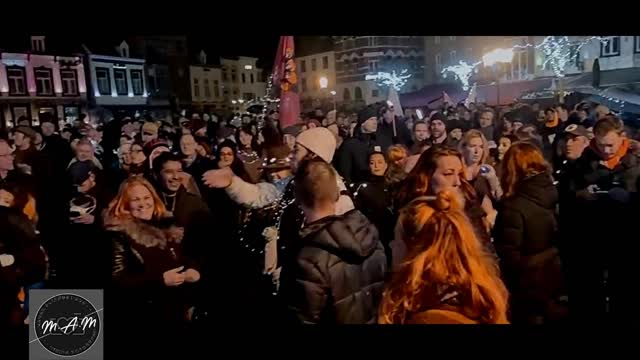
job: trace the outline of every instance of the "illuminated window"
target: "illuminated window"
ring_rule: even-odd
[[[607,38],[601,42],[601,56],[605,57],[620,56],[620,36],[613,36]]]
[[[204,86],[205,98],[211,98],[211,94],[209,81],[210,80],[206,79],[204,81]]]
[[[139,70],[131,70],[130,73],[132,84],[133,91],[134,95],[143,95],[144,89],[142,76],[142,72]]]
[[[34,70],[35,77],[36,83],[36,89],[37,95],[53,95],[52,78],[52,73],[51,69],[43,68],[39,68]]]
[[[7,67],[7,76],[9,84],[9,91],[10,95],[26,95],[26,85],[25,87],[26,82],[25,77],[25,69],[21,67]]]
[[[108,68],[96,68],[96,75],[98,90],[101,95],[111,95],[110,72]]]
[[[126,71],[123,69],[114,69],[114,78],[116,87],[116,91],[118,95],[128,95],[128,88],[127,84]]]
[[[62,85],[62,89],[63,95],[77,95],[78,91],[77,86],[77,82],[76,71],[67,69],[67,70],[60,70]]]

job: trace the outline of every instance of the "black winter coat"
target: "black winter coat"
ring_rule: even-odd
[[[197,155],[195,160],[188,166],[183,162],[184,171],[188,173],[192,176],[196,183],[199,189],[201,194],[202,194],[209,190],[209,189],[204,183],[202,179],[203,174],[207,171],[215,168],[216,167],[213,161],[210,160],[199,155]]]
[[[352,188],[355,208],[360,211],[375,225],[378,230],[379,236],[390,264],[391,256],[389,244],[393,239],[394,233],[394,229],[397,218],[392,209],[392,198],[391,187],[387,185],[384,176],[370,176],[369,181],[357,185]]]
[[[186,255],[192,258],[199,258],[202,263],[204,260],[203,256],[212,255],[212,242],[206,237],[213,220],[210,210],[206,203],[198,196],[189,192],[182,185],[174,197],[170,197],[163,193],[161,189],[156,189],[168,210],[172,211],[177,226],[184,228],[184,240],[182,245]]]
[[[173,219],[165,219],[161,221],[145,222],[133,219],[120,221],[106,217],[105,226],[112,241],[113,250],[112,263],[112,280],[115,294],[120,294],[116,305],[123,316],[127,314],[139,316],[148,321],[167,321],[165,328],[183,322],[187,307],[189,289],[193,284],[185,283],[176,287],[169,287],[164,284],[163,274],[167,271],[182,266],[186,269],[191,268],[199,270],[199,265],[193,260],[183,256],[181,242],[182,235],[176,232],[173,223]]]
[[[329,216],[307,225],[301,232],[301,239],[295,260],[283,273],[281,280],[281,295],[292,311],[303,323],[354,324],[373,324],[377,322],[377,309],[381,298],[386,267],[385,254],[376,229],[359,211],[353,210],[341,216]]]
[[[104,288],[110,278],[110,256],[111,246],[110,239],[105,236],[101,217],[102,211],[108,204],[108,195],[104,193],[100,185],[97,185],[86,194],[96,200],[96,207],[90,214],[94,216],[94,222],[90,224],[75,223],[69,219],[77,215],[69,213],[71,202],[67,201],[66,211],[67,225],[64,235],[57,238],[49,247],[49,257],[55,272],[55,285],[64,288]],[[75,194],[79,197],[84,195]]]
[[[555,242],[557,229],[557,225],[554,212],[558,197],[557,191],[549,175],[542,173],[524,179],[519,185],[514,196],[502,200],[499,208],[494,230],[494,244],[500,260],[501,271],[511,295],[512,305],[512,322],[527,322],[536,317],[546,318],[547,307],[563,294],[562,268]]]
[[[42,280],[45,276],[46,266],[45,256],[40,247],[33,224],[18,210],[0,206],[0,254],[12,255],[15,259],[12,265],[0,267],[0,333],[8,335],[9,328],[22,325],[23,317],[22,311],[19,306],[17,295],[22,286],[29,285]]]
[[[396,116],[394,120],[396,129],[396,136],[394,136],[393,128],[393,124],[389,124],[384,121],[378,126],[377,134],[380,144],[382,147],[382,151],[386,153],[388,147],[394,144],[401,144],[407,147],[411,145],[412,141],[411,134],[404,121],[400,118]]]
[[[373,150],[375,146],[383,146],[377,139],[376,134],[366,134],[360,132],[356,137],[346,140],[340,150],[336,165],[336,169],[340,175],[344,178],[345,183],[356,183],[364,181],[369,177],[369,155]]]

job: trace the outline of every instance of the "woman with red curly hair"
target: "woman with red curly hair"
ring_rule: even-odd
[[[500,260],[501,269],[507,286],[512,295],[512,309],[511,320],[515,323],[545,323],[561,314],[563,309],[556,300],[563,296],[561,262],[555,242],[557,229],[555,210],[558,198],[558,193],[552,179],[550,167],[544,159],[541,150],[533,144],[518,141],[510,147],[503,158],[501,182],[504,193],[499,209],[494,230],[494,244]]]
[[[395,272],[383,295],[379,311],[378,323],[386,324],[507,324],[507,313],[508,293],[500,278],[498,267],[493,256],[484,250],[464,212],[459,194],[450,190],[442,190],[435,196],[423,197],[413,204],[413,213],[414,227],[419,229],[416,234],[405,239],[410,250],[405,260]]]
[[[489,235],[490,223],[485,212],[479,202],[473,188],[466,180],[462,155],[457,151],[448,147],[436,145],[430,148],[423,153],[415,166],[405,180],[400,191],[396,197],[394,206],[399,209],[399,217],[396,226],[394,239],[391,244],[392,254],[392,263],[394,268],[402,261],[405,255],[411,250],[405,240],[420,230],[413,226],[414,211],[413,204],[425,196],[433,196],[444,189],[448,189],[459,195],[465,213],[470,220],[479,242],[492,251],[492,247]]]

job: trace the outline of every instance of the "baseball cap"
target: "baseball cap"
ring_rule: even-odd
[[[90,159],[85,161],[78,161],[72,164],[69,168],[69,172],[71,180],[74,185],[80,185],[85,182],[94,171],[96,167]]]
[[[580,136],[589,137],[589,134],[587,130],[584,126],[575,124],[569,124],[565,129],[565,133],[571,134],[576,136]]]

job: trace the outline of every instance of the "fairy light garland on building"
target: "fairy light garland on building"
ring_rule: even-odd
[[[565,70],[568,65],[573,62],[580,53],[580,49],[592,41],[597,40],[601,43],[607,43],[609,39],[597,36],[593,36],[587,39],[579,41],[570,41],[569,36],[547,36],[540,44],[534,45],[531,44],[519,45],[514,46],[513,48],[524,48],[533,47],[536,49],[541,50],[545,57],[543,64],[542,63],[543,68],[549,64],[552,70],[557,77],[561,78],[565,76]]]
[[[593,36],[587,39],[579,41],[570,41],[569,36],[547,36],[540,44],[532,44],[516,45],[509,49],[502,49],[505,50],[522,49],[532,47],[541,51],[545,56],[543,67],[550,65],[552,70],[557,77],[561,78],[565,76],[565,71],[568,65],[571,64],[580,53],[580,49],[594,40],[606,43],[610,39],[597,36]],[[466,61],[460,61],[458,65],[448,66],[441,71],[445,79],[448,72],[452,72],[455,79],[459,80],[462,84],[463,90],[467,91],[469,88],[469,80],[472,74],[478,72],[477,67],[483,64],[483,60],[469,65]]]
[[[386,72],[379,72],[373,75],[370,74],[365,76],[365,80],[374,80],[379,87],[388,86],[392,86],[396,91],[400,91],[401,88],[406,84],[408,80],[412,75],[408,73],[408,69],[404,69],[398,74],[395,70],[390,73]]]
[[[477,62],[473,64],[469,64],[464,61],[460,61],[458,65],[449,66],[443,69],[441,72],[443,74],[443,78],[446,78],[448,72],[452,72],[454,74],[454,78],[458,80],[462,83],[462,87],[465,92],[469,89],[469,80],[472,74],[478,72],[477,66],[483,62]]]

